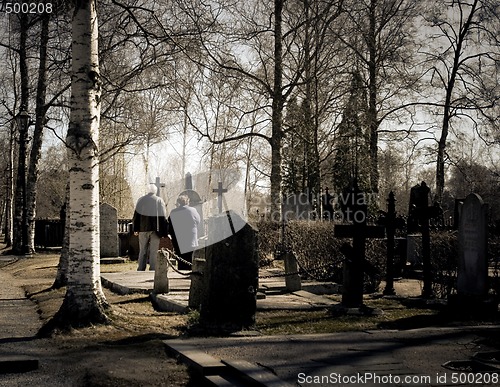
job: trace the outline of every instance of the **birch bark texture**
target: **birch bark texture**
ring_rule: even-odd
[[[66,295],[61,309],[62,321],[66,324],[79,326],[108,320],[104,313],[107,303],[102,290],[100,278],[99,211],[99,181],[98,144],[100,113],[100,81],[98,55],[98,29],[96,0],[76,0],[72,24],[72,60],[71,107],[70,122],[66,139],[68,154],[70,179],[69,218],[69,257],[67,278],[68,282]]]

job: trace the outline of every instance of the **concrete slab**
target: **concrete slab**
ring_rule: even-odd
[[[217,386],[252,386],[275,387],[290,387],[291,385],[280,379],[267,369],[258,365],[258,364],[238,359],[221,360],[212,356],[200,349],[185,340],[180,339],[164,340],[167,352],[177,357],[183,362],[199,374],[204,376],[206,381],[210,382],[210,385]]]
[[[230,377],[218,375],[209,375],[204,378],[205,383],[207,386],[222,387],[248,387],[248,385],[244,382],[235,380],[235,379]]]
[[[222,360],[222,362],[228,366],[232,372],[239,373],[247,383],[247,385],[266,386],[271,387],[291,387],[292,385],[285,382],[265,368],[253,363],[243,360],[237,359],[239,360]]]
[[[268,278],[269,270],[261,270],[260,274],[263,278],[260,282],[260,288],[264,290],[265,298],[257,297],[257,310],[304,310],[319,309],[335,305],[336,302],[326,297],[311,292],[304,289],[313,289],[317,291],[325,291],[328,295],[339,288],[335,284],[323,284],[313,281],[304,282],[303,290],[292,293],[286,293],[284,277]],[[130,271],[117,273],[101,273],[102,285],[119,294],[128,294],[135,293],[152,294],[154,285],[154,271]],[[168,271],[170,293],[152,296],[156,308],[162,311],[183,313],[187,311],[188,305],[190,282],[190,277],[173,271]]]
[[[154,283],[154,271],[126,271],[128,272],[108,273],[101,273],[101,279],[103,286],[119,294],[141,293],[148,294],[153,291]],[[186,277],[174,272],[168,272],[169,282],[169,286],[172,291],[189,291],[190,281],[189,276]]]
[[[223,374],[227,367],[218,359],[214,357],[194,346],[192,344],[180,339],[174,339],[172,340],[165,340],[166,350],[172,355],[177,357],[187,365],[203,375],[219,375]]]
[[[154,307],[158,310],[166,312],[187,313],[189,310],[188,305],[189,297],[188,292],[170,292],[166,294],[157,294],[151,293],[151,298],[153,302]]]

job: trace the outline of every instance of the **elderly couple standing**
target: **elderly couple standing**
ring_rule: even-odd
[[[198,245],[198,235],[197,231],[200,221],[200,217],[196,209],[189,206],[189,197],[185,195],[180,195],[177,199],[177,207],[171,212],[167,221],[165,204],[163,200],[156,195],[156,186],[152,184],[148,187],[147,194],[139,199],[136,206],[133,218],[133,224],[134,234],[139,236],[139,244],[138,271],[144,271],[149,260],[150,270],[155,270],[156,255],[160,244],[160,238],[170,236],[173,244],[175,253],[183,259],[189,262],[192,262],[193,253]],[[189,269],[189,265],[179,262],[179,269]]]

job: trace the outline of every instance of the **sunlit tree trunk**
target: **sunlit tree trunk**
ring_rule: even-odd
[[[98,135],[100,116],[100,79],[98,59],[98,28],[96,6],[96,0],[77,0],[75,6],[72,27],[73,40],[72,49],[72,90],[70,122],[66,139],[68,150],[70,180],[69,221],[70,238],[69,245],[68,282],[66,294],[61,308],[52,321],[53,326],[83,326],[108,321],[104,311],[108,305],[102,292],[100,276],[99,215],[99,192]],[[41,330],[52,328],[51,322]]]

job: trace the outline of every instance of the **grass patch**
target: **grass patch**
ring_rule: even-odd
[[[365,306],[382,310],[382,314],[367,316],[345,315],[335,317],[329,309],[310,311],[262,311],[257,313],[255,329],[266,335],[333,333],[335,332],[369,330],[385,328],[402,329],[408,329],[412,327],[435,325],[439,320],[439,310],[423,308],[408,308],[400,303],[398,299],[366,299]]]

